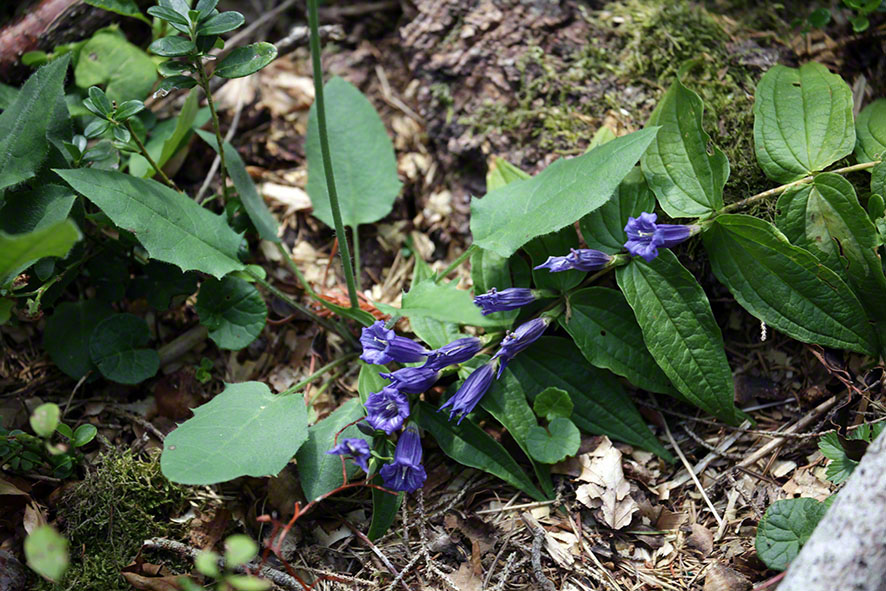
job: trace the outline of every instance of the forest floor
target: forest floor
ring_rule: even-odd
[[[676,74],[705,100],[705,128],[732,163],[725,199],[734,201],[770,187],[754,160],[752,96],[759,76],[774,64],[824,63],[853,86],[858,107],[886,94],[886,37],[879,22],[861,36],[838,18],[825,29],[803,34],[789,23],[807,5],[714,1],[624,0],[607,4],[574,0],[380,0],[328,5],[324,22],[342,25],[343,36],[325,46],[324,71],[354,83],[373,102],[394,141],[403,191],[389,217],[361,230],[362,282],[367,299],[397,305],[418,256],[440,270],[468,247],[469,199],[483,194],[490,158],[498,156],[534,174],[559,157],[581,154],[604,125],[619,135],[640,129]],[[754,541],[758,521],[774,500],[802,496],[823,500],[836,489],[825,477],[825,460],[816,444],[823,433],[883,417],[883,371],[856,355],[833,353],[766,331],[714,279],[707,262],[688,249],[679,253],[708,292],[735,375],[737,403],[757,421],[736,429],[701,417],[694,408],[637,391],[633,399],[677,462],[670,465],[648,452],[585,434],[579,457],[555,466],[556,501],[537,503],[488,474],[457,465],[426,439],[427,485],[409,498],[388,534],[371,543],[364,535],[372,509],[368,490],[353,491],[331,498],[295,523],[283,552],[295,572],[321,589],[668,590],[741,591],[774,578],[756,556]],[[240,352],[221,351],[205,338],[163,367],[161,376],[135,387],[73,382],[50,363],[42,349],[40,320],[0,328],[0,415],[6,428],[26,428],[29,410],[45,400],[60,403],[70,422],[90,422],[100,429],[79,479],[62,482],[42,475],[0,473],[0,561],[19,551],[24,528],[50,520],[72,541],[72,570],[62,588],[173,590],[174,575],[192,572],[186,550],[210,547],[237,530],[267,541],[272,529],[255,518],[268,513],[285,522],[303,498],[294,464],[275,478],[243,478],[214,487],[179,487],[160,476],[157,456],[165,435],[228,382],[261,380],[280,392],[335,357],[336,345],[280,303],[270,303],[270,321],[261,338]],[[309,214],[304,140],[313,92],[307,48],[300,46],[251,78],[227,82],[217,93],[224,128],[237,124],[234,142],[284,231],[283,237],[309,282],[328,297],[344,298],[330,230]],[[312,421],[324,417],[356,392],[356,370],[340,373],[327,388],[310,390]],[[153,318],[161,342],[168,343],[198,323],[193,310],[186,306]],[[293,8],[253,29],[249,40],[275,41],[304,21],[300,9]],[[202,183],[213,154],[196,145],[175,179],[194,191]],[[253,244],[267,268],[280,267],[276,250]],[[296,293],[296,281],[287,272],[269,272],[281,289]],[[172,113],[178,99],[172,94],[151,106]],[[204,386],[194,376],[204,358],[212,379]],[[497,426],[484,426],[510,450],[514,443]],[[608,490],[601,501],[588,491],[592,485]],[[249,23],[261,18],[238,2]],[[149,537],[179,542],[142,546]],[[470,274],[464,269],[461,286],[470,289]],[[26,588],[51,588],[33,579]]]

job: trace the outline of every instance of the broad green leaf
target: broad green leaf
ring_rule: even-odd
[[[219,63],[215,71],[215,75],[224,78],[238,78],[250,75],[262,69],[274,60],[277,56],[277,49],[273,44],[265,42],[259,42],[252,44],[235,48],[225,57]]]
[[[155,375],[159,368],[159,356],[156,350],[145,348],[150,338],[150,332],[144,320],[132,314],[123,313],[110,316],[96,325],[89,339],[89,351],[90,357],[105,378],[121,384],[136,384]]]
[[[0,231],[0,285],[4,285],[10,282],[23,270],[41,258],[49,256],[63,257],[82,236],[73,221],[66,219],[38,230],[22,234],[10,234]]]
[[[662,98],[650,117],[648,124],[662,127],[641,159],[642,170],[662,209],[671,217],[698,217],[707,215],[723,206],[723,188],[728,178],[730,170],[728,160],[722,151],[716,146],[711,146],[712,154],[708,153],[710,137],[702,127],[704,105],[700,97],[677,79]]]
[[[410,318],[410,325],[414,333],[426,344],[435,349],[464,336],[459,330],[456,322],[444,321],[426,316],[415,316]],[[416,257],[411,285],[412,289],[424,282],[433,282],[434,273],[424,261]],[[411,300],[409,294],[404,294],[403,300]]]
[[[811,536],[815,528],[826,512],[827,506],[813,498],[796,498],[775,501],[766,511],[758,526],[755,544],[757,555],[772,570],[785,570]]]
[[[547,427],[535,426],[531,428],[527,438],[527,446],[532,458],[544,464],[553,464],[577,453],[581,442],[580,432],[573,422],[567,418],[557,417],[551,421]]]
[[[559,388],[553,387],[549,387],[536,395],[533,404],[533,409],[536,415],[550,421],[558,417],[569,418],[572,414],[574,406],[567,392]]]
[[[194,272],[184,273],[173,265],[153,260],[144,267],[145,276],[137,277],[132,280],[130,294],[132,298],[145,297],[150,305],[159,310],[164,310],[168,309],[174,296],[187,295],[195,293],[198,287],[198,275]]]
[[[569,254],[571,249],[579,247],[578,237],[574,227],[570,225],[556,232],[537,237],[525,244],[523,249],[530,255],[534,285],[539,288],[545,288],[566,291],[576,286],[588,276],[586,272],[575,270],[571,270],[553,273],[546,269],[533,268],[545,262],[549,256],[564,256]]]
[[[386,533],[393,523],[405,497],[405,493],[401,492],[392,494],[373,488],[371,493],[372,501],[372,517],[370,525],[366,535],[372,541],[376,540]],[[374,483],[381,486],[384,483],[380,477],[376,477]]]
[[[341,456],[326,454],[333,446],[335,435],[347,425],[365,416],[365,411],[358,397],[345,402],[332,413],[309,428],[307,441],[301,447],[296,455],[301,486],[306,498],[311,501],[343,485]],[[338,436],[338,442],[345,438],[365,438],[355,425],[351,425]],[[350,480],[361,472],[351,459],[345,459],[345,464]]]
[[[227,11],[216,14],[200,24],[197,30],[197,34],[205,36],[222,34],[236,29],[243,25],[245,21],[245,17],[237,11]]]
[[[53,362],[66,374],[75,379],[79,379],[96,368],[89,356],[89,343],[92,332],[97,324],[113,313],[106,303],[94,299],[75,302],[65,302],[56,307],[52,315],[47,318],[43,338],[43,345]]]
[[[308,438],[306,406],[302,395],[274,396],[265,384],[256,381],[228,385],[208,403],[194,409],[194,417],[186,421],[166,437],[161,458],[161,470],[169,480],[183,484],[203,485],[223,482],[245,475],[257,477],[275,475],[282,470]]]
[[[76,190],[99,207],[117,225],[134,233],[151,257],[177,265],[184,271],[197,270],[220,278],[232,271],[246,268],[236,257],[242,238],[228,226],[224,218],[206,210],[184,195],[152,180],[140,179],[118,172],[87,169],[55,171]]]
[[[851,90],[841,77],[831,73],[821,64],[810,62],[798,69],[777,65],[764,74],[757,87],[754,106],[754,134],[757,159],[765,174],[777,182],[788,183],[823,169],[852,152],[856,142],[855,127],[853,123]]]
[[[274,243],[281,243],[278,234],[278,224],[271,214],[265,202],[258,192],[253,181],[246,169],[244,162],[235,148],[230,143],[224,142],[224,151],[227,168],[245,210],[261,238]],[[218,152],[216,137],[212,133],[202,130],[197,130],[198,135]]]
[[[63,85],[70,57],[65,55],[49,63],[30,76],[18,93],[14,102],[0,114],[0,191],[17,184],[34,176],[49,152],[49,144],[46,137],[52,119],[51,114],[56,104],[56,99],[63,96]]]
[[[234,534],[225,539],[224,545],[225,549],[224,559],[228,568],[244,564],[255,558],[259,549],[257,543],[250,537],[244,534]]]
[[[134,0],[84,0],[86,4],[93,6],[121,15],[139,19],[148,24],[152,23],[143,15]]]
[[[624,250],[624,243],[628,240],[624,229],[630,217],[638,217],[643,212],[652,212],[655,206],[655,196],[650,189],[640,167],[635,167],[627,175],[610,198],[600,208],[581,218],[579,225],[587,246],[611,254],[615,254]]]
[[[445,454],[461,464],[482,470],[494,475],[522,491],[534,499],[540,501],[545,500],[545,495],[529,480],[524,471],[500,444],[479,427],[469,420],[464,420],[459,424],[454,421],[449,421],[447,415],[438,411],[426,402],[418,402],[413,411],[413,418],[417,424],[431,434]]]
[[[835,431],[824,435],[819,441],[819,449],[823,455],[831,461],[827,466],[826,477],[832,484],[841,484],[850,477],[860,460],[851,458],[841,442],[840,437]],[[860,440],[869,443],[878,437],[886,426],[884,423],[871,424],[865,423],[848,433],[847,439],[851,442]]]
[[[472,297],[468,291],[458,289],[452,284],[439,284],[429,281],[425,281],[414,287],[402,297],[402,309],[376,302],[378,309],[388,314],[405,316],[411,319],[426,317],[448,322],[477,326],[497,326],[496,321],[487,318],[482,315],[480,308],[474,305]]]
[[[790,245],[786,237],[770,224],[751,216],[730,214],[719,216],[702,236],[715,275],[732,293],[741,306],[754,316],[772,327],[800,341],[875,355],[877,349],[877,338],[857,298],[839,277],[804,249]]]
[[[0,83],[0,110],[4,110],[10,107],[14,103],[19,92],[19,89],[13,86],[7,85],[9,84]]]
[[[529,179],[531,176],[518,167],[506,160],[496,156],[492,156],[490,160],[486,178],[486,191],[490,192],[500,188],[512,182]]]
[[[592,287],[572,293],[568,300],[570,314],[559,319],[560,324],[565,328],[590,364],[607,369],[626,378],[637,387],[653,392],[668,394],[673,394],[673,386],[648,350],[643,338],[643,334],[631,308],[620,291],[602,287]]]
[[[343,224],[350,227],[378,221],[389,213],[402,185],[397,174],[397,166],[392,143],[382,121],[370,102],[356,87],[340,78],[332,78],[325,86],[327,128],[335,181]],[[305,149],[308,162],[308,181],[306,189],[311,198],[314,216],[332,228],[333,222],[320,146],[316,107],[316,102],[310,109]]]
[[[555,337],[542,337],[539,341],[519,354],[508,366],[504,373],[512,372],[530,400],[549,387],[556,387],[567,391],[575,406],[571,419],[583,432],[607,435],[614,439],[649,450],[668,460],[673,459],[647,427],[638,411],[615,377],[607,371],[598,369],[588,364],[574,344],[567,339]]]
[[[882,162],[874,166],[871,173],[871,190],[873,194],[878,194],[882,197],[886,197],[886,162]]]
[[[33,412],[29,418],[30,425],[35,434],[43,438],[49,438],[55,431],[58,426],[61,412],[60,408],[55,403],[45,403],[38,406]]]
[[[40,575],[52,581],[59,581],[69,566],[68,541],[63,537],[50,525],[41,525],[29,534],[24,541],[24,551],[28,566]]]
[[[506,185],[472,201],[471,229],[475,244],[507,257],[533,238],[559,230],[601,206],[611,195],[621,181],[631,170],[654,137],[658,128],[648,128],[617,139],[598,147],[586,154],[575,158],[558,160],[531,179]]]
[[[855,122],[857,141],[854,152],[859,163],[883,159],[886,154],[886,99],[880,98],[871,103],[860,112]]]
[[[196,45],[187,38],[178,36],[168,36],[156,40],[149,45],[148,51],[163,57],[174,57],[183,56],[196,51]]]
[[[852,184],[840,175],[822,172],[810,183],[784,193],[778,200],[776,225],[794,245],[805,248],[848,282],[874,321],[886,320],[886,278],[878,251],[879,241],[875,227],[858,201]]]
[[[131,99],[144,100],[150,93],[157,78],[157,69],[153,60],[138,47],[128,42],[119,32],[100,32],[93,36],[82,48],[74,71],[76,85],[82,88],[88,88],[92,86],[106,85],[107,98],[119,104]]]
[[[388,368],[384,366],[369,364],[359,360],[360,368],[358,376],[358,391],[362,402],[365,403],[369,394],[377,392],[384,388],[389,382],[378,374],[381,372],[389,372]]]
[[[66,219],[76,198],[74,192],[68,187],[55,184],[41,184],[32,190],[24,191],[17,191],[6,195],[6,203],[0,210],[0,230],[13,234],[19,234],[41,229],[58,223]]]
[[[616,272],[617,281],[628,303],[633,310],[649,352],[675,387],[693,404],[723,421],[733,425],[741,421],[734,404],[734,387],[731,369],[726,358],[721,331],[715,320],[705,292],[689,271],[685,269],[670,250],[662,249],[657,257],[649,262],[637,257]]]
[[[254,341],[264,328],[267,317],[267,307],[255,286],[237,277],[229,276],[220,280],[208,279],[201,285],[195,306],[201,323],[208,328],[210,337],[221,349],[238,350],[244,348]]]

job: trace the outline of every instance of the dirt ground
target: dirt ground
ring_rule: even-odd
[[[697,3],[663,0],[625,0],[609,3],[568,0],[380,0],[329,3],[320,16],[326,24],[340,24],[343,35],[325,45],[324,69],[357,85],[373,101],[394,141],[403,191],[389,217],[360,231],[364,291],[373,300],[394,304],[409,281],[415,254],[441,269],[468,246],[469,198],[484,194],[488,159],[498,155],[534,174],[559,157],[581,154],[601,125],[619,134],[639,129],[681,67],[684,82],[706,100],[705,127],[733,164],[727,203],[771,187],[754,160],[751,111],[755,82],[772,64],[826,63],[853,87],[858,108],[886,94],[886,40],[882,19],[863,35],[853,35],[843,17],[805,35],[789,23],[807,3],[759,3],[725,0]],[[579,457],[555,467],[556,501],[539,504],[485,473],[455,465],[426,439],[427,485],[407,502],[388,534],[372,543],[364,536],[372,509],[368,491],[358,489],[329,500],[298,520],[284,543],[284,556],[295,571],[318,589],[675,590],[733,591],[774,588],[774,576],[757,558],[753,540],[763,511],[775,500],[800,496],[824,499],[836,489],[824,478],[825,460],[816,446],[822,433],[884,417],[882,368],[866,365],[861,357],[803,345],[759,326],[714,279],[705,261],[688,251],[678,253],[707,289],[735,373],[737,402],[757,423],[735,428],[699,417],[694,409],[638,390],[633,397],[661,440],[680,460],[670,465],[649,453],[587,433]],[[179,488],[160,477],[156,454],[166,433],[227,383],[255,379],[282,391],[336,356],[337,345],[283,305],[269,300],[271,321],[260,339],[241,352],[223,352],[204,339],[163,368],[162,376],[136,387],[75,383],[53,366],[41,348],[41,319],[0,328],[0,413],[6,426],[25,426],[29,409],[46,400],[64,404],[70,418],[95,423],[101,436],[90,452],[79,482],[0,473],[0,478],[25,494],[4,497],[0,517],[0,562],[19,551],[24,524],[52,520],[73,543],[68,589],[170,589],[172,575],[190,572],[189,549],[209,547],[236,530],[267,541],[273,529],[255,518],[267,514],[285,522],[303,499],[294,465],[275,478],[243,478],[214,487]],[[310,215],[304,146],[308,109],[313,99],[307,48],[301,44],[252,78],[228,82],[217,91],[224,128],[236,122],[235,144],[285,232],[284,238],[309,281],[332,298],[345,293],[331,261],[333,233]],[[314,399],[312,418],[320,419],[356,392],[356,371],[346,371]],[[305,20],[297,1],[294,7],[255,28],[248,40],[276,41]],[[198,323],[187,305],[152,319],[162,343],[169,343]],[[192,193],[201,185],[213,154],[196,145],[175,179]],[[213,380],[204,387],[193,376],[203,357],[211,363]],[[279,288],[295,293],[298,285],[289,274],[271,272]],[[271,561],[282,588],[298,589],[280,562]],[[272,268],[279,260],[277,252],[256,243],[253,250]],[[256,22],[260,2],[229,2]],[[485,430],[519,454],[509,435],[493,423]],[[172,95],[150,106],[171,114],[180,97]],[[604,487],[607,502],[593,501],[590,486]],[[26,588],[51,588],[33,579]],[[141,548],[148,537],[166,540]]]

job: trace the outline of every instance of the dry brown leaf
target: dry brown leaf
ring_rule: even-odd
[[[23,525],[27,534],[31,534],[36,528],[47,524],[47,517],[41,508],[32,501],[26,506],[23,519]]]
[[[9,495],[18,495],[29,496],[28,493],[20,489],[12,483],[4,479],[0,478],[0,496]]]
[[[273,203],[285,207],[283,214],[284,217],[289,216],[299,211],[307,210],[312,208],[312,203],[308,195],[305,190],[299,187],[286,185],[270,182],[265,182],[260,187],[260,192],[265,198]]]
[[[630,494],[630,485],[624,477],[622,465],[622,453],[616,449],[608,438],[603,438],[598,447],[587,455],[588,463],[582,461],[583,469],[580,478],[588,482],[578,487],[576,494],[578,500],[592,509],[599,509],[598,513],[603,522],[613,529],[620,529],[630,524],[633,514],[640,508]]]
[[[147,577],[136,573],[128,572],[123,572],[122,575],[127,581],[131,585],[136,589],[146,591],[180,591],[182,588],[178,585],[177,581],[180,577],[179,575],[158,577]]]
[[[470,562],[463,562],[455,573],[451,574],[450,578],[457,588],[461,591],[482,591],[483,586],[483,582],[481,578],[474,574],[472,566]]]
[[[705,581],[703,591],[746,591],[751,586],[748,580],[740,573],[720,563],[714,563],[707,571],[705,575]]]
[[[781,487],[789,497],[802,497],[815,498],[816,500],[823,501],[831,495],[831,486],[827,483],[822,481],[812,474],[809,468],[801,468],[796,471],[791,479]]]
[[[713,533],[702,525],[695,523],[690,526],[690,533],[686,540],[687,546],[692,549],[697,550],[703,557],[707,557],[713,550]]]

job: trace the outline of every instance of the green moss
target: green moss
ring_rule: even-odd
[[[128,591],[132,588],[120,575],[120,570],[131,563],[145,539],[156,536],[175,537],[182,527],[169,520],[185,503],[185,490],[164,478],[160,472],[159,454],[154,454],[147,462],[128,452],[114,452],[103,455],[86,478],[63,496],[58,509],[62,533],[70,540],[71,566],[65,576],[62,584],[53,586],[41,581],[34,589],[93,591]]]

